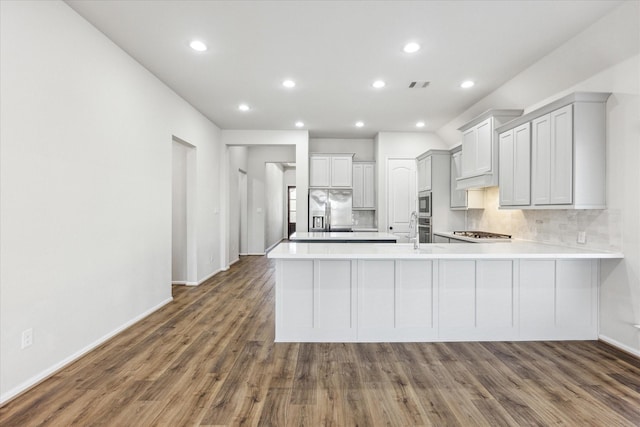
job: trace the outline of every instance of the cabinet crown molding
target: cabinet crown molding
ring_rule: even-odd
[[[503,133],[530,121],[563,107],[577,102],[594,103],[605,103],[611,94],[606,92],[575,92],[570,94],[514,119],[496,128],[496,133]]]
[[[432,155],[448,155],[450,154],[449,150],[433,149],[432,150],[428,150],[428,151],[421,154],[417,157],[417,159],[421,159]]]
[[[522,115],[523,110],[519,109],[489,109],[472,120],[459,128],[457,129],[462,132],[463,132],[469,129],[485,120],[490,117],[517,117]]]

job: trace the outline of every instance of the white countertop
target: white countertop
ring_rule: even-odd
[[[413,244],[368,243],[297,243],[293,242],[281,243],[268,253],[268,257],[276,259],[513,259],[517,258],[536,259],[618,259],[625,257],[620,253],[573,248],[532,242],[515,241],[508,243],[491,243],[421,244],[418,250],[413,249]]]
[[[322,241],[342,241],[346,242],[365,241],[369,241],[371,242],[378,241],[397,240],[397,236],[389,233],[369,232],[363,232],[356,231],[352,232],[295,232],[290,237],[291,241],[299,240],[324,242]]]
[[[495,243],[500,242],[504,243],[513,241],[510,239],[491,239],[483,238],[485,239],[477,238],[473,238],[454,234],[453,232],[449,231],[444,232],[440,231],[434,231],[433,234],[448,238],[452,238],[473,243]]]

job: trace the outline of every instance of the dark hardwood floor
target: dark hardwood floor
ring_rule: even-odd
[[[199,287],[174,287],[174,301],[40,384],[0,408],[0,425],[7,427],[40,425],[169,426],[215,425],[314,426],[508,426],[537,425],[604,426],[640,426],[640,360],[599,342],[536,342],[389,344],[274,344],[274,264],[264,257],[245,257],[228,271],[219,274]]]

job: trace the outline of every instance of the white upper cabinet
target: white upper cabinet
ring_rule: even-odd
[[[309,161],[309,187],[318,187],[329,188],[333,187],[340,188],[352,188],[352,162],[353,154],[311,154]]]
[[[475,127],[476,137],[476,147],[475,170],[473,171],[473,175],[478,175],[484,173],[491,172],[493,166],[492,162],[493,146],[493,118],[489,118],[482,122]]]
[[[331,157],[331,187],[343,187],[348,188],[352,187],[352,161],[353,155],[339,156],[341,155],[335,155]]]
[[[572,203],[573,182],[573,125],[572,104],[555,111],[550,114],[551,124],[551,165],[550,170],[551,176],[550,180],[551,184],[549,192],[549,204],[568,204]]]
[[[516,206],[520,208],[539,209],[606,209],[605,184],[606,151],[605,146],[606,101],[610,94],[606,93],[576,92],[517,119],[499,128],[501,145],[504,141],[504,154],[501,150],[501,173],[509,174],[512,170],[513,180],[501,176],[500,183],[501,207]],[[531,169],[530,173],[531,191],[531,199],[529,203],[524,203],[526,194],[522,183],[526,178],[524,171],[527,162],[523,153],[517,153],[519,144],[524,143],[518,140],[517,131],[529,122],[531,127]],[[514,158],[514,165],[502,164],[504,158]],[[522,140],[527,139],[522,132]],[[513,149],[508,148],[511,142]]]
[[[375,208],[375,163],[367,163],[369,164],[364,164],[363,171],[364,178],[363,179],[364,188],[363,193],[363,208]]]
[[[432,159],[430,155],[425,157],[418,158],[417,162],[418,184],[418,191],[430,191],[432,188]]]
[[[534,205],[559,205],[572,203],[573,183],[573,133],[572,104],[533,120],[533,165]]]
[[[499,135],[499,188],[500,206],[512,206],[529,205],[531,201],[530,193],[531,183],[531,138],[530,123],[526,123],[518,127],[510,130]]]
[[[309,187],[330,187],[330,180],[331,160],[330,156],[311,155],[309,163]]]
[[[457,190],[494,186],[498,184],[498,159],[497,136],[495,128],[522,114],[522,110],[490,110],[458,129],[462,132],[462,175],[457,181]]]
[[[375,163],[371,162],[353,162],[353,209],[375,209]]]

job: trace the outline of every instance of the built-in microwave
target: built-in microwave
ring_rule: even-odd
[[[431,217],[431,213],[432,199],[431,201],[432,193],[429,191],[424,191],[419,193],[418,200],[418,213],[420,217]]]

